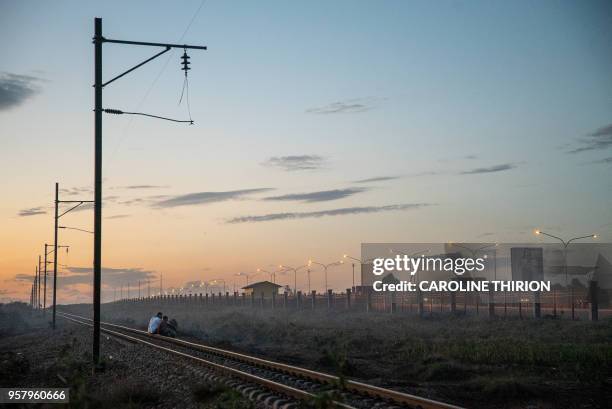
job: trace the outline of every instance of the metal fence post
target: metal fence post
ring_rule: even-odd
[[[593,321],[598,321],[598,281],[589,281],[589,295],[591,307],[590,319]]]
[[[541,305],[540,292],[534,292],[533,295],[533,310],[534,318],[538,319],[541,318]]]
[[[417,296],[418,312],[419,317],[423,317],[424,315],[424,302],[423,298],[424,298],[422,293],[419,289],[417,292]]]
[[[328,289],[327,299],[328,309],[331,309],[332,303],[332,289]]]
[[[301,291],[297,291],[296,305],[296,309],[300,310],[302,303],[302,293]]]
[[[351,308],[351,289],[346,289],[346,308],[349,309]]]
[[[312,310],[315,310],[316,304],[316,290],[312,290],[311,292],[311,296]]]
[[[285,308],[286,309],[288,305],[288,292],[286,291],[285,290],[284,295],[283,308]]]

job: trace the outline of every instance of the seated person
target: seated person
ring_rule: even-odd
[[[150,319],[148,327],[148,333],[151,334],[155,334],[159,333],[159,328],[162,321],[162,316],[164,315],[160,312],[158,312],[155,316]]]
[[[159,333],[163,336],[174,337],[172,338],[176,337],[176,322],[174,319],[170,321],[168,321],[168,317],[167,316],[163,316],[163,318],[159,328]]]

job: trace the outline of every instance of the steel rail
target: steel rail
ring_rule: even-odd
[[[264,368],[272,369],[305,378],[328,384],[338,382],[339,378],[333,375],[251,356],[235,352],[191,342],[179,339],[149,334],[148,332],[116,324],[102,322],[101,324],[128,331],[137,334],[161,339],[163,341],[205,352],[213,353]],[[346,389],[359,394],[391,401],[421,409],[463,409],[458,406],[376,386],[352,380],[345,380],[344,385]],[[90,321],[92,319],[68,313],[63,314]]]
[[[232,368],[212,362],[202,358],[169,348],[144,340],[104,328],[100,331],[136,344],[140,343],[162,351],[186,358],[200,363],[226,375],[239,378],[249,382],[256,383],[276,392],[301,400],[315,398],[314,394],[255,375]],[[83,325],[93,327],[92,323],[72,318],[67,315],[75,315],[64,313],[58,313],[58,315],[70,321]],[[339,402],[333,401],[334,407],[345,409],[356,409],[355,407]],[[89,321],[93,320],[81,317],[79,318]],[[155,337],[157,340],[161,337]],[[100,323],[104,325],[108,324]]]

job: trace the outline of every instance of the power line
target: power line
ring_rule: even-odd
[[[151,92],[166,69],[170,60],[174,55],[176,49],[172,49],[162,67],[150,85],[142,98],[136,107],[135,111],[140,111],[143,105]],[[109,162],[112,160],[121,145],[129,136],[127,133],[133,122],[133,118],[130,118],[123,131],[119,141],[111,153]],[[181,43],[199,14],[206,1],[207,0],[202,0],[199,6],[192,16],[186,28],[177,42]],[[190,120],[191,119],[191,115],[189,111]],[[189,105],[188,110],[190,111]]]

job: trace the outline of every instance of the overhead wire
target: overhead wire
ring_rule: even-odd
[[[133,111],[140,111],[153,89],[165,71],[170,61],[174,55],[176,49],[172,49],[169,54],[160,70],[149,86],[143,97],[137,105],[136,109]],[[109,167],[121,144],[130,136],[127,133],[133,122],[134,118],[130,117],[122,132],[120,139],[109,156]],[[199,6],[195,11],[177,43],[181,43],[195,21],[207,0],[202,0]]]

